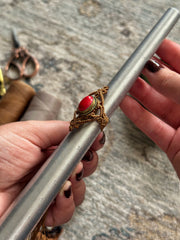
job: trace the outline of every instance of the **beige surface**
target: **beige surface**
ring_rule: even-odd
[[[180,9],[180,0],[159,0],[155,1],[129,0],[75,0],[54,1],[42,0],[23,1],[13,0],[0,0],[0,25],[1,29],[0,42],[0,65],[4,66],[9,57],[12,46],[10,32],[12,27],[16,28],[21,43],[28,48],[33,55],[37,57],[40,63],[40,72],[30,83],[35,84],[42,84],[41,89],[48,91],[61,99],[62,103],[59,119],[70,120],[78,103],[84,96],[100,87],[105,86],[164,12],[170,5]],[[87,192],[85,202],[77,210],[71,222],[65,225],[65,230],[60,239],[64,240],[94,240],[119,239],[124,240],[128,239],[139,240],[176,240],[180,239],[180,216],[179,207],[180,201],[179,182],[165,154],[157,147],[127,119],[121,111],[117,110],[105,131],[107,138],[105,148],[99,152],[100,164],[95,174],[86,180],[87,186]],[[180,21],[170,34],[170,38],[180,43]]]

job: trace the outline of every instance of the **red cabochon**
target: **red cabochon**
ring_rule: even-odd
[[[84,111],[90,107],[93,102],[93,97],[91,96],[85,96],[87,97],[83,98],[79,104],[78,109],[80,112]]]

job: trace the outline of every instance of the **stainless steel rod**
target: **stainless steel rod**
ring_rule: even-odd
[[[10,207],[1,220],[0,233],[0,240],[24,240],[37,223],[59,191],[62,186],[77,164],[81,159],[97,136],[100,131],[98,124],[94,122],[86,125],[77,130],[74,130],[70,133],[68,135],[55,152],[42,167]],[[152,56],[159,46],[163,39],[164,39],[180,17],[178,9],[170,8],[165,13],[150,32],[112,80],[109,84],[109,90],[105,100],[105,111],[109,117],[110,117],[121,101],[127,93],[148,60]]]

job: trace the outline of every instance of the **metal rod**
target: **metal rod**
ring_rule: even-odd
[[[0,240],[24,240],[37,223],[59,191],[62,186],[73,170],[96,138],[100,131],[98,124],[95,121],[84,126],[77,130],[74,130],[70,133],[68,135],[55,152],[47,161],[14,202],[7,211],[1,220],[0,233]],[[109,84],[109,90],[105,100],[105,111],[110,118],[111,115],[118,106],[142,70],[145,64],[157,49],[162,41],[173,27],[180,16],[178,10],[174,8],[170,8],[165,13],[146,37]]]

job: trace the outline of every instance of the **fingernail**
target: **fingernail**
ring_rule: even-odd
[[[88,162],[92,160],[93,158],[93,152],[90,150],[88,150],[88,151],[84,156],[82,159],[84,161]]]
[[[103,136],[102,137],[99,141],[100,144],[103,145],[105,143],[106,139],[105,133],[103,131]]]
[[[78,181],[82,180],[84,171],[83,169],[78,173],[76,175],[76,180]]]
[[[158,63],[158,62],[153,59],[151,59],[145,64],[145,68],[149,70],[149,71],[153,73],[157,72],[164,67]]]
[[[62,232],[63,232],[63,228],[61,226],[58,226],[54,227],[49,227],[51,228],[45,227],[45,229],[43,229],[43,234],[47,235],[46,236],[46,237],[51,238],[55,238],[59,237]]]
[[[147,77],[143,74],[141,72],[140,77],[140,78],[147,82],[149,84],[150,84]]]
[[[66,198],[70,198],[72,191],[72,187],[71,186],[66,190],[64,191],[64,195]]]
[[[70,181],[66,181],[64,185],[61,189],[59,193],[61,196],[66,196],[64,197],[69,198],[71,196],[72,190],[72,185]]]

